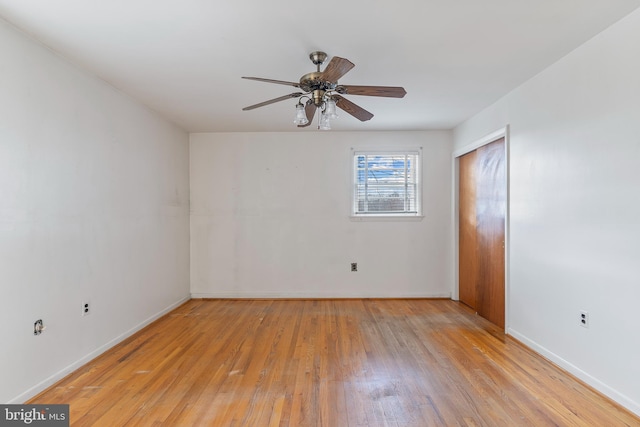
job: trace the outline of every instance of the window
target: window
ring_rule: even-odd
[[[420,180],[419,175],[420,151],[390,152],[354,152],[353,166],[354,174],[354,189],[353,212],[355,216],[368,215],[393,215],[416,216],[420,215]]]

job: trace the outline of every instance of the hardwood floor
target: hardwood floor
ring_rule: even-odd
[[[34,398],[29,403],[69,403],[71,424],[78,426],[355,426],[640,426],[639,419],[508,337],[495,326],[474,314],[463,304],[445,300],[191,300]]]

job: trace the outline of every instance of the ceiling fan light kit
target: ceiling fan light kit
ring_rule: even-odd
[[[253,77],[241,77],[246,79],[291,86],[299,88],[305,92],[296,92],[243,108],[243,112],[288,99],[298,98],[293,123],[299,127],[305,127],[310,125],[314,118],[316,110],[320,110],[318,129],[323,130],[331,130],[330,121],[338,117],[336,107],[341,109],[361,121],[366,121],[372,118],[373,114],[340,95],[357,95],[401,98],[405,96],[406,92],[403,87],[338,85],[338,80],[356,65],[344,58],[333,57],[324,70],[320,72],[320,68],[328,56],[325,52],[315,51],[309,55],[310,60],[316,65],[317,71],[303,75],[298,82],[293,82]]]

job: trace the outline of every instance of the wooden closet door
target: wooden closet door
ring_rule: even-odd
[[[459,300],[475,309],[477,292],[476,287],[478,279],[478,264],[479,258],[478,253],[476,207],[476,165],[477,152],[473,151],[464,155],[459,158],[459,170],[460,174],[459,181]]]
[[[465,155],[460,158],[460,190],[459,205],[460,209],[459,272],[459,286],[460,300],[475,309],[482,316],[501,327],[505,325],[505,263],[504,254],[506,195],[506,172],[504,139],[502,138]]]

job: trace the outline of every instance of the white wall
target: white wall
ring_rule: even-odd
[[[132,101],[105,83],[80,71],[43,47],[29,40],[0,20],[0,210],[0,402],[22,402],[62,375],[98,353],[133,330],[189,296],[188,165],[188,135]],[[47,330],[38,337],[33,335],[33,322],[42,318]],[[81,317],[81,303],[86,300],[91,302],[91,315]]]
[[[640,415],[640,324],[638,320],[640,297],[640,57],[640,14],[638,10],[582,46],[493,105],[455,129],[455,148],[460,149],[496,129],[510,124],[510,277],[509,332]],[[590,318],[589,330],[579,326],[579,310],[588,310]]]
[[[190,138],[191,178],[191,290],[195,297],[400,297],[449,296],[451,288],[451,150],[451,132],[333,132],[192,134]],[[355,221],[350,219],[351,171],[351,147],[356,148],[423,147],[424,217],[421,221]],[[359,272],[350,272],[350,262],[357,262]]]

